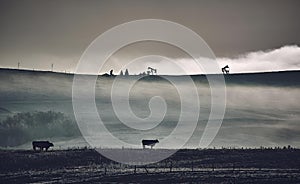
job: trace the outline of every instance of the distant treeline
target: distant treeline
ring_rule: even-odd
[[[4,120],[0,122],[0,146],[2,147],[13,146],[17,146],[28,142],[33,140],[45,138],[58,137],[68,137],[81,135],[75,121],[63,114],[64,113],[58,112],[49,111],[47,112],[35,112],[19,113],[13,116],[9,116]]]

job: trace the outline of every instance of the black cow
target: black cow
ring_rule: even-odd
[[[34,150],[36,150],[36,148],[39,148],[41,151],[45,148],[46,151],[48,151],[49,147],[53,147],[54,145],[54,144],[48,141],[33,141],[32,144]]]
[[[144,148],[147,146],[151,146],[151,150],[155,144],[160,142],[156,139],[157,140],[142,140],[143,149]]]

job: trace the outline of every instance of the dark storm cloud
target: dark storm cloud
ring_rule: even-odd
[[[25,1],[4,0],[0,2],[0,26],[0,67],[16,67],[18,62],[21,62],[21,67],[28,68],[49,69],[53,62],[56,70],[73,70],[81,54],[93,39],[108,29],[119,24],[132,20],[150,18],[170,20],[184,25],[199,33],[219,57],[233,57],[247,52],[277,48],[286,45],[300,45],[300,39],[299,35],[300,27],[298,22],[300,1],[294,0],[271,0],[261,1],[257,0],[247,1],[230,0],[226,1],[217,0],[195,1],[120,1],[50,1],[33,1],[29,0]]]

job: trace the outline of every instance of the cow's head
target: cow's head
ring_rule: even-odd
[[[156,139],[155,142],[158,143],[159,143],[158,139]]]
[[[49,143],[49,146],[52,147],[55,145],[53,143]]]

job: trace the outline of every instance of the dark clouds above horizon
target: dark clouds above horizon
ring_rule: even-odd
[[[117,1],[107,0],[98,1],[94,0],[84,1],[59,1],[55,0],[51,1],[42,0],[36,1],[29,0],[25,1],[9,0],[1,0],[0,5],[0,67],[16,67],[18,62],[21,62],[21,67],[48,70],[53,62],[55,69],[61,71],[74,69],[83,51],[95,38],[108,29],[119,24],[134,20],[152,18],[170,20],[185,25],[197,33],[205,40],[215,53],[218,58],[236,58],[247,53],[264,52],[271,49],[278,49],[288,45],[300,45],[300,25],[298,20],[300,16],[300,0],[267,0],[263,1],[257,0],[227,0],[183,1],[177,0],[171,1],[121,0]]]

